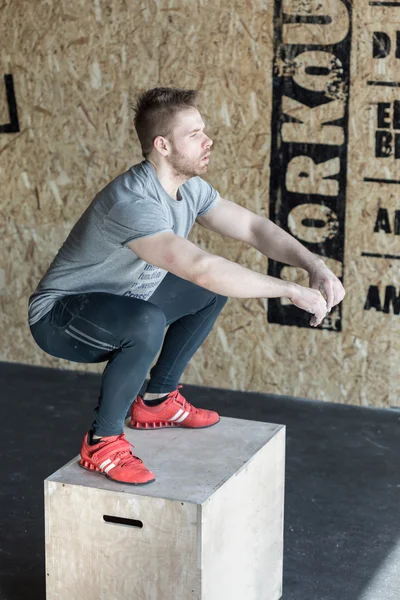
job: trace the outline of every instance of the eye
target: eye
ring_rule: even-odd
[[[197,134],[197,132],[196,132],[189,137],[195,137]]]

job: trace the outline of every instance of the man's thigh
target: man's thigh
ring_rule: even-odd
[[[169,325],[180,318],[189,314],[194,314],[209,304],[214,298],[217,295],[213,292],[168,272],[159,286],[147,301],[159,307],[164,313],[166,317],[166,324]]]
[[[77,362],[102,362],[108,360],[121,346],[121,341],[128,329],[135,330],[139,324],[142,314],[148,313],[148,307],[144,301],[105,293],[87,293],[82,294],[66,296],[57,301],[48,315],[31,328],[34,339],[44,351],[54,356]]]

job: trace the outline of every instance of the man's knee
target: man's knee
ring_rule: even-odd
[[[225,305],[228,300],[228,297],[227,296],[219,295],[218,294],[219,300],[222,304],[223,305]]]
[[[218,294],[215,294],[216,302],[216,303],[221,311],[223,307],[224,307],[229,297]]]

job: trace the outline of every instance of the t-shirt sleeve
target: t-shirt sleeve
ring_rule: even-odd
[[[150,198],[142,199],[144,198],[132,196],[131,198],[117,201],[103,218],[103,233],[115,243],[125,246],[133,240],[154,235],[158,233],[169,231],[173,232],[167,217],[162,208],[158,203]]]
[[[199,207],[197,212],[197,216],[203,216],[216,205],[220,197],[219,192],[210,184],[204,180],[198,177],[199,193],[200,202],[199,203]]]

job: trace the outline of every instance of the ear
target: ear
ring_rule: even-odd
[[[168,154],[169,150],[169,144],[165,137],[159,136],[157,136],[154,140],[153,144],[155,149],[162,155],[165,156]]]

